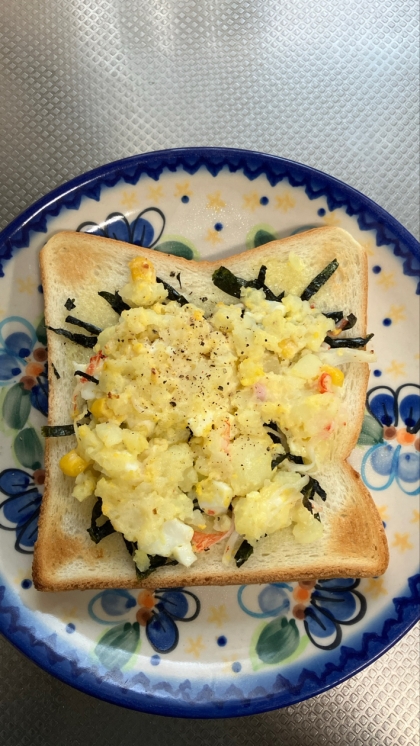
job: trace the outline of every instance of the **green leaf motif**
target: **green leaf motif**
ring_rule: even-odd
[[[137,649],[140,638],[140,627],[138,621],[133,624],[127,622],[118,625],[107,631],[100,639],[95,648],[95,654],[103,665],[108,669],[121,668],[128,662]]]
[[[274,227],[267,223],[259,223],[261,224],[254,225],[247,234],[246,239],[246,248],[249,250],[263,245],[276,239],[277,237]]]
[[[256,647],[256,652],[259,658],[265,663],[276,664],[292,655],[298,647],[300,636],[294,619],[288,621],[286,617],[280,617],[267,624],[263,630],[258,640]]]
[[[276,236],[263,229],[259,229],[255,234],[253,240],[253,244],[254,248],[256,248],[272,241],[276,240]]]
[[[154,250],[165,253],[170,254],[184,258],[190,260],[194,258],[194,253],[192,249],[188,246],[180,241],[173,240],[169,240],[160,244],[154,248]]]
[[[4,420],[9,427],[13,429],[19,430],[24,427],[28,418],[31,408],[30,391],[25,390],[18,382],[9,389],[4,399],[2,411]]]
[[[36,336],[38,340],[42,345],[46,346],[47,344],[47,334],[45,325],[45,321],[44,317],[42,317],[36,329]]]
[[[33,428],[29,427],[20,431],[16,436],[14,442],[14,450],[16,457],[22,466],[34,470],[41,468],[43,461],[43,448],[40,440],[36,432]]]
[[[365,412],[361,431],[356,445],[367,446],[371,446],[383,442],[383,428],[371,414]]]

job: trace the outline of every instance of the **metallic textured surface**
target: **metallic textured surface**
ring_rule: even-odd
[[[312,699],[284,709],[260,715],[218,721],[210,720],[183,720],[128,711],[92,698],[54,679],[27,660],[4,640],[0,643],[1,715],[2,746],[86,746],[126,746],[143,742],[150,746],[188,746],[196,743],[205,746],[275,746],[367,746],[419,746],[418,713],[418,631],[414,628],[387,654],[364,671],[341,685]]]
[[[67,179],[103,163],[139,152],[177,146],[202,145],[244,147],[277,154],[320,168],[354,186],[387,209],[415,235],[419,234],[418,125],[418,3],[414,0],[348,0],[313,4],[303,0],[267,0],[263,3],[232,0],[64,0],[2,0],[0,30],[0,228],[33,201]],[[400,643],[362,673],[333,690],[284,710],[243,719],[214,722],[173,720],[126,711],[79,693],[42,672],[4,641],[0,640],[0,711],[1,743],[10,746],[62,744],[127,744],[146,739],[150,746],[166,741],[176,744],[302,744],[418,744],[418,633],[412,630]]]

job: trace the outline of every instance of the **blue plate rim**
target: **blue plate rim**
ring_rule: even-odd
[[[10,260],[15,250],[30,244],[30,231],[47,233],[47,218],[58,215],[62,208],[77,209],[84,196],[98,201],[102,187],[113,186],[122,179],[128,183],[136,184],[143,173],[158,179],[165,167],[174,172],[180,167],[192,174],[204,165],[214,176],[227,165],[231,172],[240,170],[251,180],[264,173],[273,185],[285,178],[294,186],[302,186],[311,200],[325,195],[330,210],[345,206],[347,214],[356,215],[361,230],[375,230],[377,245],[387,244],[393,247],[394,254],[404,259],[403,272],[412,276],[420,276],[415,260],[420,261],[420,244],[413,235],[384,209],[357,190],[332,176],[306,165],[281,157],[244,149],[195,147],[171,149],[149,152],[114,161],[84,173],[57,187],[25,209],[0,232],[0,259]],[[332,682],[327,680],[332,672],[325,673],[324,684],[314,683],[311,691],[300,692],[283,702],[284,692],[246,702],[242,700],[229,701],[222,706],[210,701],[198,704],[173,699],[160,705],[159,699],[135,692],[133,702],[121,689],[104,692],[89,683],[60,670],[50,661],[51,649],[44,641],[38,643],[36,655],[30,640],[26,644],[8,628],[4,614],[0,616],[0,630],[15,647],[53,676],[87,693],[122,706],[153,713],[171,716],[210,718],[240,716],[258,713],[294,704],[326,691],[356,674],[387,651],[415,624],[420,615],[414,608],[419,596],[415,583],[420,583],[420,575],[411,579],[411,596],[393,600],[395,608],[399,605],[398,619],[386,619],[380,636],[376,632],[362,634],[371,638],[366,644],[364,651],[353,651],[357,657],[348,657],[341,671],[335,671]],[[374,642],[380,646],[373,654],[369,653],[369,645]],[[361,654],[364,658],[346,670],[350,658],[354,663]],[[42,647],[45,657],[38,655]],[[38,224],[34,225],[35,218],[40,218]],[[0,586],[0,594],[7,589]]]

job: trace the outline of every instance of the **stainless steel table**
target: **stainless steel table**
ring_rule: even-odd
[[[277,154],[318,167],[358,188],[387,209],[415,235],[419,234],[418,123],[418,4],[416,0],[345,0],[341,4],[328,0],[315,4],[302,0],[267,0],[263,3],[229,0],[68,0],[3,0],[0,11],[0,228],[34,200],[67,179],[103,163],[136,153],[176,146],[202,145],[244,147]],[[252,717],[222,721],[182,721],[126,711],[86,696],[49,677],[4,641],[0,639],[0,725],[3,744],[22,745],[130,744],[141,739],[149,744],[282,744],[418,744],[418,632],[414,630],[361,674],[319,697],[283,710]]]

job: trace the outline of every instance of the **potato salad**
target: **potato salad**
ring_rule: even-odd
[[[77,446],[59,462],[64,473],[75,478],[73,494],[80,502],[94,495],[101,500],[102,515],[110,521],[114,530],[122,533],[140,573],[147,572],[156,556],[190,567],[199,553],[220,540],[226,543],[224,562],[233,561],[235,551],[244,541],[248,553],[267,535],[290,526],[297,543],[315,542],[322,534],[322,505],[326,495],[316,480],[317,465],[327,454],[332,433],[347,422],[342,400],[343,372],[337,365],[358,354],[332,350],[324,339],[335,332],[336,320],[320,312],[313,303],[293,294],[282,294],[281,299],[268,299],[264,289],[244,285],[233,302],[218,302],[210,316],[192,302],[170,300],[166,283],[157,280],[153,263],[140,256],[130,262],[131,281],[118,291],[125,305],[117,324],[100,332],[88,366],[74,365],[79,374],[73,400],[73,414]]]

